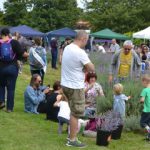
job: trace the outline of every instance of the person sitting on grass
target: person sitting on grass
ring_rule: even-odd
[[[116,112],[121,113],[119,114],[123,117],[125,117],[125,101],[129,100],[131,97],[132,96],[127,96],[121,92],[123,92],[123,85],[119,83],[118,83],[116,84],[115,84],[113,88],[114,94],[113,111],[114,110]]]
[[[47,92],[48,94],[50,90],[49,87],[45,88],[44,86],[44,90],[42,86],[40,86],[42,81],[41,82],[41,78],[40,75],[36,74],[34,74],[31,79],[29,87],[28,85],[24,93],[24,100],[25,108],[25,112],[38,114],[38,111],[37,110],[40,103],[45,100],[46,96]]]
[[[150,140],[150,75],[147,75],[147,74],[143,76],[142,79],[142,84],[144,87],[144,88],[141,93],[140,96],[141,96],[140,101],[142,103],[144,103],[144,108],[142,113],[141,116],[140,124],[142,128],[145,128],[147,130],[148,134],[146,138],[149,142]]]
[[[58,118],[57,118],[59,110],[59,107],[54,107],[54,103],[57,101],[60,101],[62,97],[62,95],[60,94],[62,90],[60,83],[60,81],[55,81],[53,85],[53,92],[49,95],[46,97],[47,104],[46,102],[47,107],[46,114],[46,118],[47,120],[51,120],[57,122],[58,122]]]
[[[85,116],[87,116],[88,117],[94,114],[96,110],[96,97],[99,96],[104,96],[103,90],[100,84],[96,82],[97,78],[97,76],[95,72],[88,72],[86,75],[85,90],[85,99],[86,103],[85,114],[84,112]]]
[[[60,100],[59,100],[54,103],[54,107],[59,107],[60,109],[58,113],[58,117],[59,123],[58,133],[61,134],[62,132],[62,128],[64,123],[67,123],[68,127],[68,136],[69,134],[69,129],[70,131],[69,127],[70,113],[70,108],[68,103],[68,99],[66,97],[63,93],[64,92],[59,93],[61,94],[61,96]]]

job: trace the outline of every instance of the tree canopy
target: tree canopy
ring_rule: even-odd
[[[112,29],[117,32],[122,32],[122,33],[130,31],[136,31],[140,29],[142,29],[150,25],[150,8],[149,1],[145,0],[122,0],[124,1],[118,0],[94,0],[91,2],[86,1],[88,0],[84,0],[86,5],[86,12],[85,16],[87,20],[89,20],[92,25],[92,29],[95,31],[105,28],[109,28]]]
[[[134,32],[145,28],[150,25],[150,6],[148,0],[122,0],[124,1],[118,0],[95,0],[91,1],[87,0],[83,0],[85,3],[85,7],[84,11],[77,7],[77,0],[7,0],[4,4],[4,12],[0,11],[0,24],[2,25],[4,24],[8,26],[15,26],[23,24],[30,26],[39,30],[43,32],[47,32],[52,30],[61,28],[66,27],[74,28],[77,21],[81,19],[85,20],[90,22],[92,31],[98,31],[105,28],[109,28],[117,32],[123,33],[131,31]]]
[[[41,31],[46,32],[51,30],[60,28],[65,27],[73,27],[75,23],[78,19],[80,14],[81,14],[81,9],[77,8],[77,4],[76,0],[7,0],[4,4],[5,12],[4,17],[4,21],[7,25],[14,26],[21,24],[25,24],[38,29]]]

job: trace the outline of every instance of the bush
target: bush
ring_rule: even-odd
[[[103,54],[96,52],[94,52],[90,54],[90,58],[93,63],[94,63],[96,69],[97,77],[98,75],[97,82],[99,82],[100,83],[103,89],[105,96],[106,97],[97,97],[97,113],[99,114],[103,113],[107,111],[113,107],[113,90],[112,86],[114,85],[109,85],[108,82],[108,73],[111,60],[111,55],[109,54]],[[140,122],[140,117],[141,111],[144,105],[139,103],[140,94],[143,88],[141,85],[141,82],[139,78],[139,80],[127,81],[123,82],[124,89],[123,93],[128,96],[131,96],[132,98],[126,102],[126,114],[127,118],[125,119],[124,128],[127,131],[138,130],[140,129],[140,125],[139,120]]]
[[[97,111],[97,114],[103,113],[111,109],[112,109],[112,100],[107,98],[108,97],[97,97],[96,102],[97,100],[97,106],[96,104],[97,109],[96,107]]]
[[[111,55],[109,54],[103,54],[96,52],[94,52],[90,54],[90,58],[91,60],[94,64],[96,69],[97,77],[98,75],[97,82],[99,82],[100,83],[103,89],[105,96],[105,98],[99,97],[97,99],[97,113],[101,113],[106,111],[111,108],[112,108],[113,104],[113,90],[112,86],[114,85],[109,85],[108,82],[108,73],[111,57]],[[140,78],[139,80],[127,81],[122,83],[124,87],[124,89],[123,93],[128,96],[131,96],[132,98],[126,102],[126,115],[129,116],[132,114],[133,115],[137,116],[142,113],[141,112],[143,105],[142,106],[139,102],[140,94],[142,90],[143,87],[141,85]]]
[[[126,118],[124,122],[124,130],[127,131],[133,131],[140,130],[141,129],[140,124],[140,116],[137,116],[133,115],[131,116]]]

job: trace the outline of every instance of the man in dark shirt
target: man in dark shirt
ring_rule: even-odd
[[[57,69],[56,65],[57,61],[58,50],[57,45],[58,47],[57,40],[54,38],[53,37],[50,43],[51,49],[52,60],[51,64],[53,69]]]

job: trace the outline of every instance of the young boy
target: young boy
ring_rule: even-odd
[[[150,142],[150,75],[144,75],[142,78],[142,84],[144,87],[144,88],[141,93],[140,96],[141,96],[140,101],[140,102],[145,104],[144,105],[143,111],[141,115],[141,118],[140,123],[141,127],[146,129],[148,133],[147,137],[147,141],[148,139]]]
[[[122,117],[123,119],[125,116],[125,101],[129,100],[130,98],[131,100],[131,96],[127,96],[124,94],[123,93],[123,85],[119,83],[118,83],[114,85],[113,89],[114,95],[113,110],[114,111],[120,113],[120,114]]]

